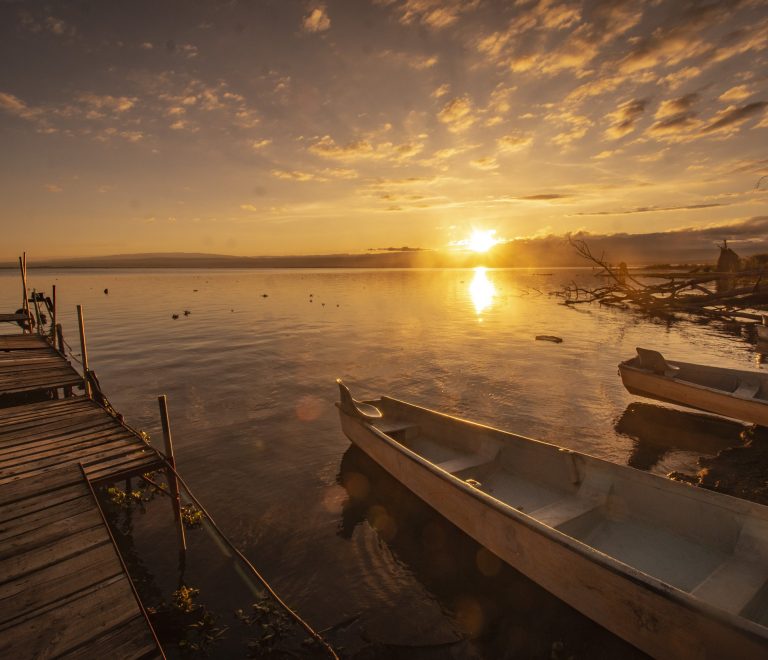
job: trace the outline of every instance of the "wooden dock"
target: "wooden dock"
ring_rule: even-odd
[[[73,387],[87,390],[84,377],[40,334],[0,335],[0,406],[12,396],[34,393],[47,400],[0,408],[0,657],[160,658],[164,656],[132,584],[95,497],[92,485],[151,471],[164,466],[162,458],[109,407],[88,396],[70,396]]]

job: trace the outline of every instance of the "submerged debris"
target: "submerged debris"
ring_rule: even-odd
[[[549,335],[538,335],[534,338],[539,341],[548,341],[554,343],[562,343],[563,339],[557,336]]]

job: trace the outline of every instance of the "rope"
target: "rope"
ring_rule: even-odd
[[[176,477],[186,493],[195,505],[204,515],[208,521],[228,547],[234,552],[251,571],[280,606],[317,642],[321,645],[331,658],[339,660],[338,656],[328,642],[317,632],[294,610],[288,604],[284,602],[259,571],[247,558],[229,539],[222,531],[210,514],[195,496],[183,478],[170,464],[165,456],[156,448],[148,444],[148,448],[155,452],[162,461],[167,469],[171,470]],[[124,421],[120,420],[125,427],[136,433],[136,430],[131,427]]]
[[[338,656],[330,645],[300,615],[285,603],[256,568],[245,556],[228,538],[221,530],[207,511],[191,491],[185,481],[163,456],[164,461],[174,474],[192,501],[204,515],[220,536],[232,550],[249,568],[269,593],[286,612],[298,623],[328,652],[329,656],[335,660],[339,660]],[[158,454],[163,455],[155,449]]]

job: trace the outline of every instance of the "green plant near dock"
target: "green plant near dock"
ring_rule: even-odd
[[[291,622],[286,612],[270,599],[265,598],[253,604],[249,612],[239,609],[235,611],[235,616],[245,625],[250,627],[255,636],[248,637],[247,645],[249,657],[259,657],[273,650],[277,643],[282,639],[286,637],[291,627]]]
[[[200,527],[205,518],[204,513],[193,504],[182,505],[180,509],[183,524],[187,528],[193,528]]]

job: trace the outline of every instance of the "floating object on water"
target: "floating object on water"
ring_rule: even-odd
[[[184,310],[184,316],[188,316],[192,313],[188,310]]]
[[[103,292],[104,292],[105,295],[108,295],[109,291],[108,288],[105,288]]]
[[[619,373],[627,390],[633,394],[689,407],[768,427],[768,375],[762,372],[732,369],[675,361],[667,361],[659,351],[637,348],[637,356],[619,364]]]
[[[655,658],[687,657],[693,649],[710,657],[764,657],[768,643],[768,600],[763,597],[768,589],[768,507],[681,483],[567,449],[467,421],[387,397],[358,403],[339,380],[341,399],[338,405],[343,432],[354,444],[429,505],[500,558],[579,611]]]
[[[268,296],[268,294],[264,293],[262,294],[261,295],[262,298],[267,298]]]
[[[173,315],[172,313],[172,319],[174,319],[174,320],[179,318],[179,314],[174,313]]]
[[[198,289],[193,289],[193,292],[198,292]]]
[[[537,335],[534,339],[541,341],[548,341],[554,343],[562,343],[563,339],[559,337],[551,335]]]

